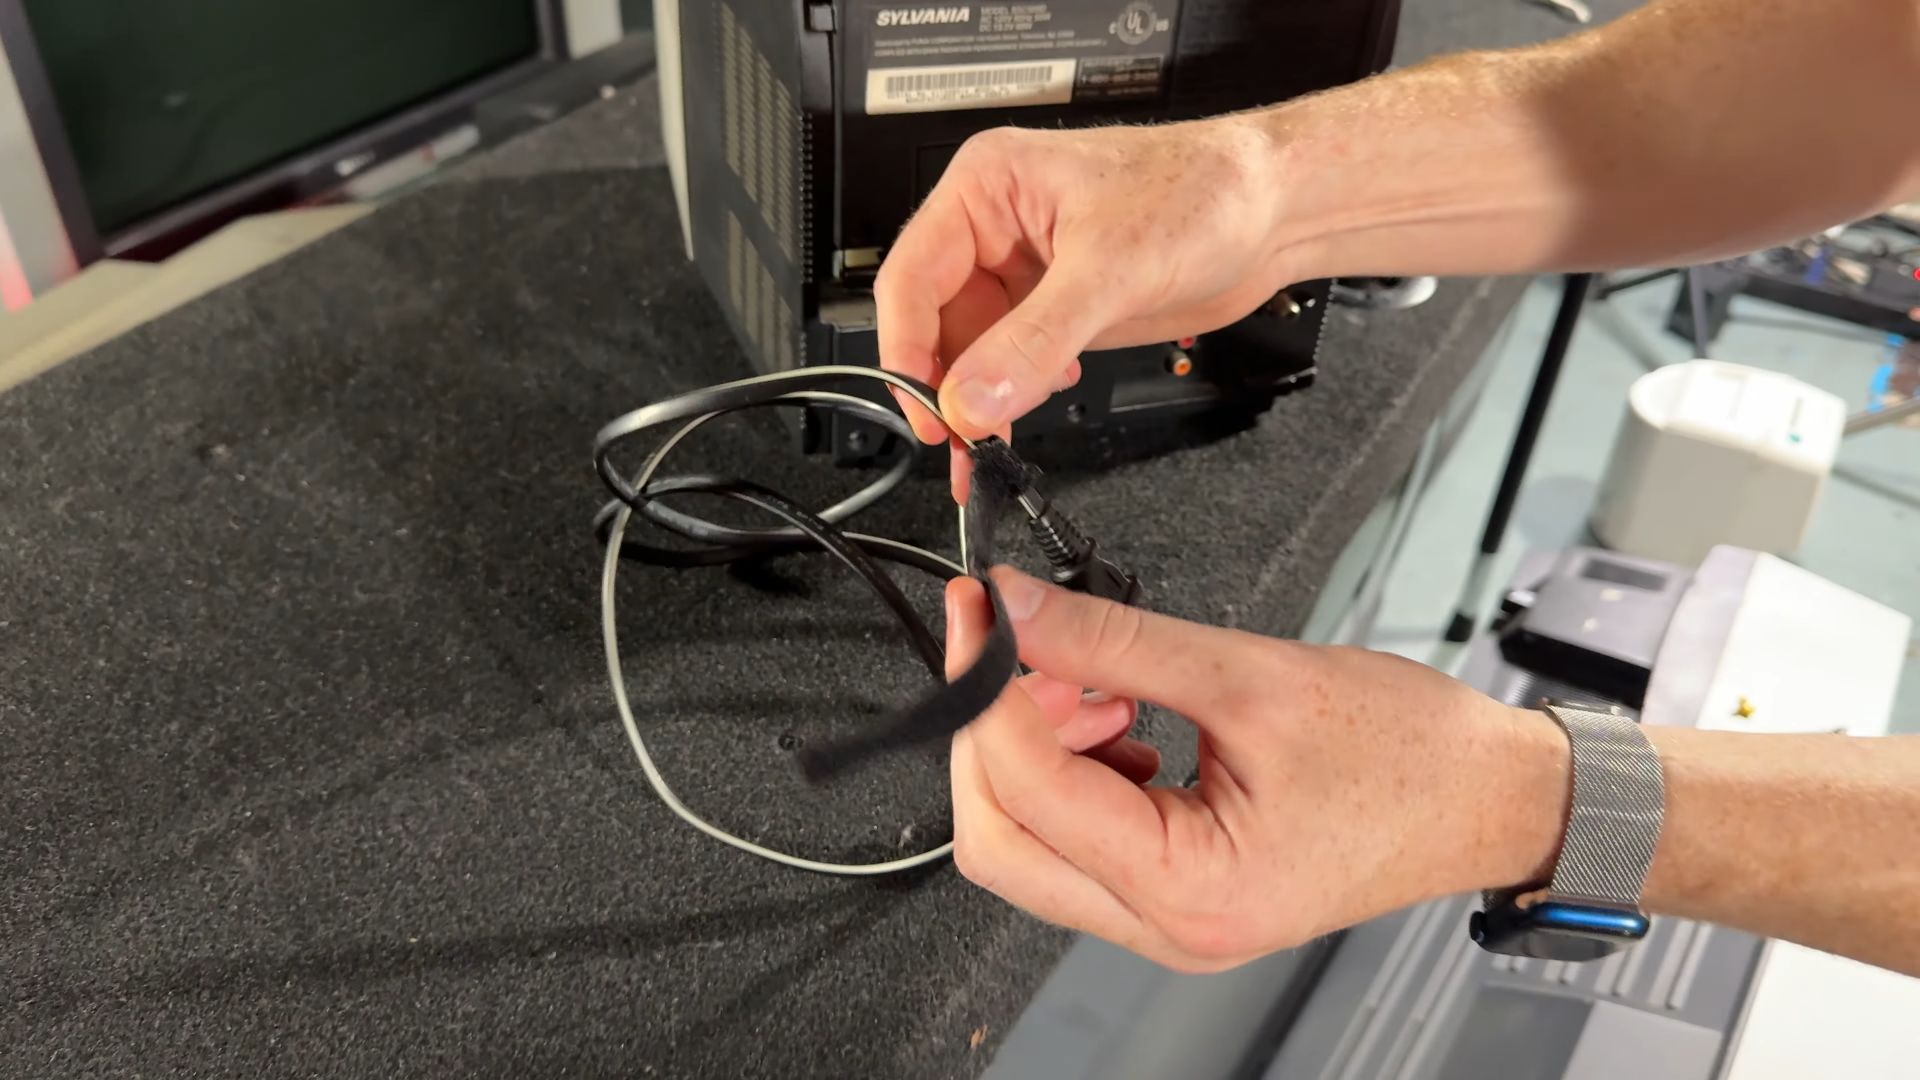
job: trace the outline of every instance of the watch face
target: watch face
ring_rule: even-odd
[[[1636,911],[1602,906],[1550,901],[1522,909],[1508,902],[1471,916],[1469,932],[1475,942],[1492,952],[1523,957],[1578,962],[1606,957],[1644,938],[1650,924],[1646,916]]]

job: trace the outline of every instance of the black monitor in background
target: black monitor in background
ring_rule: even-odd
[[[74,251],[82,264],[104,255],[164,254],[238,215],[305,199],[382,157],[409,149],[451,125],[463,110],[563,53],[555,0],[0,0],[0,29]]]

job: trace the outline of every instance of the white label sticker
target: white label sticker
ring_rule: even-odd
[[[1060,104],[1071,102],[1077,63],[1074,59],[1048,60],[869,69],[867,78],[866,111],[869,115]]]

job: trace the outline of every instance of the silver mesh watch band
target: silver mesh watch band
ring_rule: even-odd
[[[1548,889],[1551,896],[1637,908],[1664,819],[1664,778],[1658,754],[1636,721],[1613,714],[1549,704],[1544,711],[1567,733],[1572,749],[1572,800],[1564,841]]]

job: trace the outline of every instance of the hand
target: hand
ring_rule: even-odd
[[[1257,126],[1231,118],[1161,126],[1059,131],[1001,129],[979,134],[963,145],[926,201],[892,246],[875,283],[882,366],[940,387],[940,408],[957,433],[973,438],[1007,433],[1014,420],[1078,378],[1081,351],[1169,341],[1225,326],[1253,311],[1290,280],[1287,262],[1276,249],[1277,185],[1268,136]],[[949,431],[922,407],[902,402],[917,434],[929,444],[948,439]],[[956,454],[955,496],[965,498],[964,457]]]
[[[1099,936],[1179,971],[1218,971],[1425,899],[1533,880],[1545,871],[1561,833],[1568,782],[1565,739],[1544,715],[1506,707],[1431,669],[1400,658],[1353,649],[1319,648],[1193,624],[1054,588],[1005,569],[994,571],[1027,665],[1039,674],[1012,683],[992,709],[956,736],[952,757],[956,865],[971,880],[1041,918]],[[1199,781],[1195,787],[1145,786],[1134,755],[1074,753],[1074,746],[1115,738],[1132,715],[1111,702],[1081,707],[1083,719],[1064,722],[1074,705],[1053,688],[1086,687],[1175,709],[1199,729]],[[948,589],[950,663],[960,668],[977,655],[993,618],[979,582],[959,578]]]
[[[1082,689],[1036,671],[1014,678],[1009,692],[1019,692],[1052,731],[1055,742],[1064,752],[1085,755],[1137,784],[1153,780],[1161,764],[1158,750],[1127,735],[1137,716],[1137,703],[1129,699],[1084,694]],[[971,664],[987,634],[991,618],[984,591],[969,577],[950,584],[947,593],[947,675],[954,679]],[[953,649],[955,641],[970,645],[963,652]],[[972,593],[955,587],[961,583],[973,584]],[[960,773],[955,765],[956,784]]]

